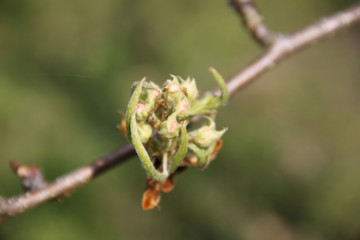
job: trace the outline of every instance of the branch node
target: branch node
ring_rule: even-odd
[[[278,37],[278,34],[273,32],[265,25],[264,20],[258,9],[254,3],[250,0],[230,0],[230,4],[239,14],[244,24],[248,29],[251,33],[254,39],[260,44],[265,47],[268,47],[274,44]]]
[[[10,167],[13,171],[20,179],[24,190],[29,191],[34,191],[43,188],[48,185],[48,183],[45,179],[40,168],[38,166],[34,165],[27,166],[17,162],[13,161],[10,162]]]

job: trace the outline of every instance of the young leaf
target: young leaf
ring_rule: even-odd
[[[138,133],[138,129],[136,119],[136,113],[134,112],[131,117],[130,126],[130,130],[132,142],[137,153],[144,168],[148,174],[149,176],[158,181],[163,181],[169,176],[163,173],[162,173],[156,169],[155,168],[146,150],[141,141],[141,139]]]
[[[181,127],[181,133],[180,144],[176,153],[172,160],[170,168],[170,173],[173,173],[177,168],[179,166],[181,162],[184,158],[187,152],[188,144],[187,132],[186,127],[186,122],[184,122]]]
[[[131,137],[131,131],[130,124],[132,116],[133,116],[137,106],[144,82],[145,82],[146,78],[144,77],[137,85],[135,88],[131,97],[128,104],[126,114],[125,116],[126,120],[126,125],[127,135],[129,142],[132,142]]]
[[[219,86],[221,90],[221,94],[219,98],[221,102],[220,103],[221,106],[223,106],[227,104],[229,97],[229,93],[225,82],[223,78],[218,71],[211,67],[210,66],[209,70],[213,75]]]

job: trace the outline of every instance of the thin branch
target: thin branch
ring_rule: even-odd
[[[44,187],[21,195],[6,199],[0,197],[0,223],[12,216],[16,215],[49,200],[65,196],[102,173],[128,160],[133,156],[135,156],[135,151],[130,144],[126,144],[118,149],[91,163],[65,175],[58,178]]]
[[[248,65],[241,71],[228,80],[227,84],[229,92],[232,96],[237,91],[243,88],[252,82],[266,72],[275,67],[275,65],[286,57],[305,47],[309,46],[313,43],[319,40],[329,36],[338,31],[348,26],[360,21],[360,4],[358,3],[352,7],[331,16],[325,18],[307,27],[292,34],[287,35],[285,34],[278,35],[268,50],[256,60]],[[220,93],[218,89],[216,93]]]
[[[351,8],[324,19],[290,35],[281,34],[272,34],[259,19],[262,19],[257,10],[248,0],[231,0],[232,3],[236,8],[238,12],[244,15],[243,18],[246,25],[251,31],[254,37],[260,42],[265,45],[270,46],[268,51],[237,74],[227,81],[227,86],[231,96],[239,90],[243,88],[276,65],[279,61],[316,41],[328,36],[337,31],[360,20],[360,4],[356,4]],[[66,195],[83,185],[102,173],[131,158],[135,153],[133,147],[127,144],[120,148],[89,164],[59,178],[52,182],[40,187],[33,183],[30,184],[29,191],[24,194],[15,197],[7,198],[0,198],[0,222],[49,200]],[[30,180],[30,177],[17,173],[23,180]],[[214,93],[219,93],[219,90],[215,90]],[[253,19],[257,19],[255,24]]]
[[[260,13],[258,9],[252,0],[231,0],[230,3],[239,14],[244,24],[250,31],[253,37],[257,42],[266,47],[267,46],[272,45],[276,38],[278,34],[269,30],[269,29],[264,22],[263,16]]]

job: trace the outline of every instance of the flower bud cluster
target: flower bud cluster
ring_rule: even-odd
[[[215,158],[218,151],[221,146],[221,138],[226,129],[217,132],[214,120],[217,108],[225,104],[228,98],[228,94],[226,86],[220,75],[214,69],[210,69],[214,76],[220,87],[222,94],[217,96],[211,94],[201,97],[200,96],[195,80],[191,78],[183,79],[177,76],[170,75],[172,78],[166,81],[164,85],[160,87],[154,83],[143,80],[134,84],[134,88],[132,96],[129,102],[125,118],[126,120],[126,130],[129,141],[133,144],[149,177],[155,181],[159,182],[163,182],[170,178],[179,166],[190,166],[185,160],[191,157],[192,161],[191,165],[202,168],[208,165],[211,160]],[[194,129],[188,124],[199,115],[206,118],[207,122],[201,126]],[[191,131],[187,132],[189,128]]]
[[[217,155],[213,153],[219,151],[216,148],[221,140],[222,135],[226,132],[226,128],[220,131],[216,131],[216,126],[214,120],[208,117],[209,125],[205,125],[193,131],[188,133],[189,139],[189,143],[188,148],[196,155],[198,159],[197,164],[198,167],[204,167],[208,165],[210,161],[214,159]]]

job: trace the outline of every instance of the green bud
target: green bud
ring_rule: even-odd
[[[179,101],[186,98],[186,97],[185,93],[181,90],[181,86],[179,82],[181,79],[173,75],[171,75],[173,79],[171,80],[167,80],[164,85],[163,90],[163,91],[165,94],[165,99],[164,99],[170,111],[178,111],[178,105]]]
[[[213,118],[216,113],[218,108],[226,103],[228,99],[228,91],[225,82],[219,73],[215,69],[210,69],[220,88],[220,95],[208,93],[201,97],[197,88],[195,80],[191,78],[183,79],[177,76],[171,75],[172,79],[167,80],[161,89],[155,83],[147,82],[143,79],[133,85],[133,92],[129,102],[125,117],[126,119],[126,128],[128,139],[133,145],[148,175],[155,181],[161,182],[166,180],[170,174],[175,173],[179,166],[186,165],[187,158],[191,157],[195,159],[191,164],[196,167],[203,168],[207,166],[216,156],[220,149],[222,144],[221,138],[226,130],[217,131]],[[189,133],[187,132],[188,124],[195,116],[202,117],[207,116],[208,121],[195,130]]]
[[[165,88],[168,93],[176,93],[180,91],[181,90],[179,80],[177,76],[172,75],[170,76],[174,79],[170,80],[167,80],[165,83],[164,90]]]
[[[208,160],[208,156],[210,155],[207,150],[208,149],[203,149],[199,147],[195,144],[193,143],[189,143],[188,146],[189,148],[196,156],[197,157],[196,166],[202,168],[206,166],[207,166]]]
[[[138,124],[138,133],[142,143],[147,143],[151,137],[152,135],[152,127],[148,124],[143,122]]]
[[[155,83],[151,82],[145,82],[144,84],[143,91],[142,95],[140,97],[140,101],[154,106],[161,93],[161,90]]]
[[[136,112],[136,118],[139,122],[140,121],[146,120],[149,115],[149,111],[147,106],[143,103],[138,103],[136,109],[137,109]]]
[[[186,93],[186,95],[190,101],[191,101],[195,100],[198,96],[198,90],[196,84],[195,79],[193,79],[187,78],[187,79],[182,81],[181,85],[181,89]]]
[[[180,118],[181,117],[186,117],[191,105],[190,101],[186,98],[182,98],[184,99],[179,100],[176,105],[175,107],[175,111],[177,111]]]
[[[177,122],[177,116],[178,112],[175,112],[169,116],[166,121],[165,121],[161,123],[159,133],[164,136],[168,138],[172,138],[178,136],[179,134],[179,130],[181,125]]]
[[[204,148],[208,147],[222,137],[222,136],[226,131],[228,129],[224,129],[220,131],[217,131],[215,127],[215,123],[211,118],[207,118],[209,121],[209,125],[205,126],[202,127],[196,130],[189,133],[189,139],[193,142],[200,147]]]
[[[158,88],[156,84],[152,83],[153,82],[147,83],[145,81],[146,85],[144,87],[139,99],[139,103],[137,104],[136,113],[136,118],[138,121],[142,121],[146,120],[153,111],[159,98],[161,94],[161,90]]]
[[[202,98],[198,100],[195,100],[191,106],[191,108],[188,112],[188,115],[191,116],[202,114],[209,114],[214,113],[214,110],[226,104],[229,98],[229,93],[225,82],[221,75],[213,68],[208,69],[211,71],[220,88],[221,92],[220,96],[216,96],[213,94],[207,95]]]

